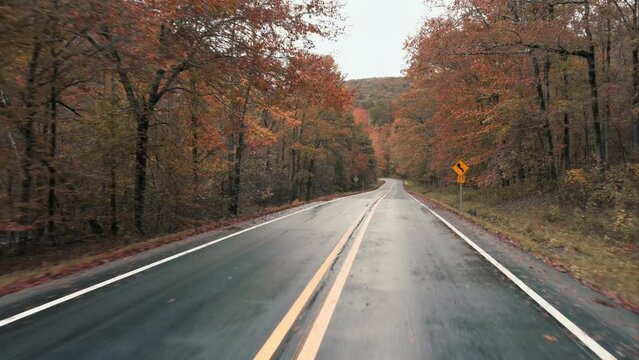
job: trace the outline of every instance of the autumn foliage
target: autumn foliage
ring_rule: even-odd
[[[554,184],[573,168],[595,168],[605,174],[609,168],[639,161],[639,46],[637,14],[637,2],[584,0],[580,1],[495,1],[465,0],[452,3],[443,16],[428,20],[406,46],[411,60],[406,73],[412,85],[404,95],[393,128],[393,154],[399,173],[430,183],[451,182],[454,178],[449,166],[459,159],[465,159],[472,167],[471,183],[476,186],[519,183],[530,179],[541,184]]]
[[[331,37],[338,31],[339,7],[333,0],[291,1],[270,0],[144,1],[115,0],[101,1],[9,1],[0,6],[0,126],[0,246],[9,252],[27,253],[45,244],[57,244],[82,238],[125,237],[171,232],[262,207],[300,199],[305,200],[336,191],[345,191],[375,181],[374,164],[370,140],[353,119],[350,107],[353,98],[331,57],[310,53],[310,36]]]

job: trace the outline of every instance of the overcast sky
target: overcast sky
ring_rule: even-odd
[[[405,40],[416,33],[425,19],[433,15],[423,0],[340,0],[345,5],[342,12],[346,18],[345,33],[335,41],[320,40],[316,42],[316,52],[333,55],[337,61],[342,72],[347,75],[347,79],[354,79],[374,77],[400,76],[402,71],[406,66],[404,46]]]

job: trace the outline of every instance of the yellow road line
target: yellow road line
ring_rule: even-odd
[[[315,320],[301,349],[296,359],[300,360],[315,359],[338,302],[343,289],[367,229],[375,210],[379,204],[388,193],[386,193],[374,204],[362,225],[337,276],[319,313]]]
[[[283,318],[266,341],[254,358],[256,360],[268,360],[272,358],[287,334],[316,290],[322,279],[333,263],[368,209],[366,209],[349,228],[344,234],[328,256],[324,261]]]

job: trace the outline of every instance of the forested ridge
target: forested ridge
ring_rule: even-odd
[[[371,125],[378,126],[392,123],[394,119],[394,113],[399,110],[398,105],[399,96],[407,90],[409,86],[408,80],[403,77],[387,77],[385,78],[377,78],[350,80],[346,82],[347,87],[353,92],[355,98],[353,105],[356,112],[363,108],[368,114],[369,118],[367,122]]]
[[[351,115],[352,98],[332,57],[312,53],[310,37],[330,37],[339,32],[339,6],[331,0],[295,1],[264,0],[152,1],[102,0],[74,1],[62,0],[36,1],[5,0],[0,7],[0,153],[0,247],[5,254],[22,254],[71,241],[146,237],[192,227],[260,208],[364,187],[375,181],[373,150],[369,139]]]

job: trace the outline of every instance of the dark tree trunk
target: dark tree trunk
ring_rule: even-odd
[[[134,208],[134,218],[135,226],[139,234],[144,234],[145,232],[144,220],[146,185],[146,175],[148,155],[148,138],[149,122],[148,115],[145,113],[137,117],[136,147],[135,166]]]
[[[114,157],[115,155],[113,150],[110,155],[110,180],[109,184],[110,190],[110,226],[111,236],[117,236],[119,229],[117,210],[117,172],[116,174],[117,163]],[[116,107],[116,93],[115,74],[112,72],[111,83],[111,98],[112,112]],[[115,134],[115,127],[114,118],[111,116],[110,123],[110,130],[111,140],[114,141],[116,137]]]
[[[610,124],[611,120],[610,95],[607,91],[604,98],[604,114],[602,127],[603,143],[602,150],[603,148],[603,159],[605,164],[610,164]],[[608,19],[606,27],[606,39],[604,49],[604,69],[603,67],[605,81],[608,85],[610,82],[611,62],[610,51],[611,53],[610,22]]]
[[[544,54],[543,79],[540,75],[541,70],[537,59],[533,54],[533,69],[536,80],[536,89],[538,97],[538,101],[542,116],[544,135],[546,142],[542,141],[542,147],[545,143],[545,148],[548,177],[552,180],[556,180],[557,176],[554,154],[554,147],[552,131],[548,114],[549,90],[549,83],[550,61],[548,54]]]
[[[633,77],[633,105],[634,129],[634,138],[635,156],[639,159],[639,48],[635,47],[632,51]]]
[[[243,154],[245,147],[244,135],[245,127],[244,123],[249,101],[251,89],[251,86],[247,86],[246,92],[245,92],[242,106],[238,113],[233,112],[237,114],[238,118],[237,142],[235,146],[235,150],[233,160],[233,167],[230,178],[229,191],[229,199],[228,212],[232,215],[237,215],[239,212],[239,203],[241,179],[241,173]]]
[[[240,125],[240,129],[238,134],[233,165],[232,175],[230,180],[229,189],[230,201],[228,209],[229,214],[234,215],[238,215],[239,211],[240,182],[241,178],[241,166],[244,148],[244,125],[242,121]]]
[[[597,81],[597,74],[595,60],[594,49],[591,45],[591,55],[586,57],[588,68],[588,80],[590,89],[591,101],[591,109],[593,117],[593,126],[595,138],[595,150],[597,158],[597,161],[602,170],[605,170],[606,166],[604,157],[605,153],[600,119],[599,106],[599,101]]]
[[[570,146],[570,123],[568,114],[569,113],[565,112],[563,113],[564,121],[563,144],[562,155],[564,163],[565,169],[571,169]]]
[[[310,200],[312,196],[313,174],[314,170],[314,166],[315,160],[311,158],[309,168],[309,175],[306,182],[306,201],[310,201]]]
[[[22,135],[24,143],[24,157],[22,166],[23,176],[21,184],[21,195],[20,199],[23,204],[19,223],[22,225],[31,225],[32,219],[31,213],[26,205],[31,201],[33,182],[32,168],[34,163],[34,148],[35,144],[34,125],[36,114],[36,108],[35,101],[37,84],[36,86],[36,80],[41,50],[41,42],[36,38],[33,48],[27,72],[27,82],[24,97],[24,104],[26,112],[25,118],[19,125],[19,129]],[[31,237],[25,231],[20,235],[19,246],[19,253],[24,254],[27,249],[27,243]]]
[[[36,80],[38,64],[41,50],[41,43],[35,42],[29,66],[27,77],[27,83],[25,97],[26,116],[19,128],[22,134],[25,143],[23,167],[23,176],[21,198],[22,203],[31,201],[31,195],[33,179],[31,171],[34,160],[34,145],[35,141],[34,134],[34,124],[36,113],[35,99],[36,87]]]
[[[588,164],[590,159],[590,142],[589,129],[587,124],[584,124],[584,125],[585,144],[584,149],[585,163]]]
[[[199,182],[199,171],[198,158],[199,154],[198,143],[198,96],[197,83],[194,77],[191,80],[191,115],[191,123],[192,145],[192,170],[193,182],[196,186]]]
[[[633,36],[631,37],[633,45],[632,48],[632,62],[633,70],[632,68],[633,86],[633,107],[634,131],[634,140],[633,144],[635,156],[635,160],[639,160],[639,26],[638,1],[635,0],[632,7],[632,32]]]
[[[300,181],[298,172],[302,169],[301,165],[301,154],[299,150],[291,150],[292,155],[290,161],[291,170],[289,180],[289,197],[290,201],[296,200],[300,195],[300,189],[299,185]],[[306,106],[302,113],[301,124],[297,130],[296,139],[297,143],[301,145],[303,143],[304,127],[305,123],[306,115],[308,109]]]
[[[563,115],[564,129],[563,133],[562,146],[562,157],[565,169],[571,168],[570,143],[570,120],[568,112],[564,109]],[[569,84],[568,77],[565,73],[562,77],[563,81],[563,96],[565,101],[568,102],[570,101],[568,93],[569,93]]]
[[[297,162],[296,157],[297,155],[295,150],[291,148],[290,153],[289,164],[290,168],[289,175],[289,200],[291,201],[295,200],[296,196],[295,191],[295,182],[297,177],[296,168],[296,164]]]
[[[588,83],[589,83],[591,99],[591,110],[593,118],[593,126],[595,138],[595,150],[597,158],[597,161],[601,171],[605,171],[606,165],[604,157],[605,153],[600,120],[598,87],[597,80],[597,74],[595,54],[595,47],[593,37],[590,28],[590,7],[589,0],[584,2],[584,30],[589,43],[588,52],[585,56],[588,70]]]
[[[111,165],[110,174],[110,230],[112,235],[115,236],[117,235],[119,230],[117,214],[117,184],[116,169],[114,165]]]
[[[50,95],[50,129],[49,158],[47,162],[48,182],[47,211],[47,233],[48,239],[51,244],[57,245],[55,216],[56,208],[56,171],[54,164],[56,155],[57,139],[57,105],[58,99],[57,94],[58,68],[57,55],[54,49],[51,49],[52,61],[52,73]]]
[[[626,161],[626,157],[627,151],[624,146],[623,144],[623,140],[620,129],[617,126],[616,128],[616,132],[618,140],[619,148],[620,155],[622,163],[625,163]]]

